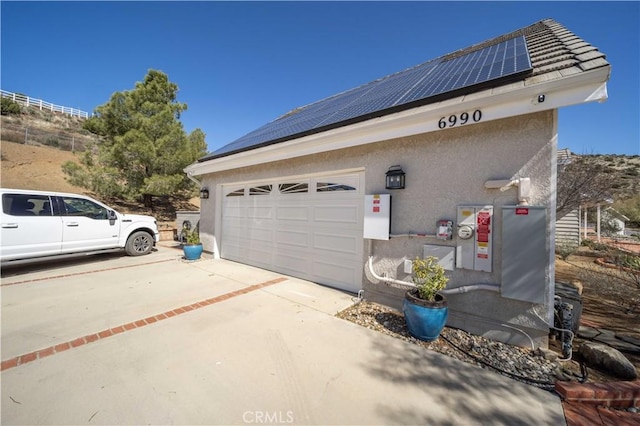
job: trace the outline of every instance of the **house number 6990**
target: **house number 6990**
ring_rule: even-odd
[[[442,117],[438,122],[438,128],[443,129],[449,127],[453,127],[457,125],[462,125],[466,124],[470,121],[478,123],[482,118],[482,114],[481,110],[476,110],[472,113],[464,112],[457,115],[453,114],[447,117]]]

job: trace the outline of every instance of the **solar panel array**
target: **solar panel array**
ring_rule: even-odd
[[[422,64],[294,110],[223,147],[200,160],[203,161],[327,130],[356,122],[471,92],[507,81],[531,71],[532,67],[524,36],[518,36],[513,38],[463,54],[445,56]]]

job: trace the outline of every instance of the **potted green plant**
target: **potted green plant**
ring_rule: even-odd
[[[411,335],[421,340],[429,341],[437,339],[445,325],[448,314],[447,298],[439,292],[445,288],[449,280],[446,276],[444,268],[438,264],[438,259],[432,255],[424,259],[416,258],[412,264],[412,280],[416,287],[406,293],[403,303],[403,312],[408,329]]]
[[[183,229],[183,251],[185,259],[190,260],[196,260],[200,258],[203,251],[203,247],[199,235],[199,231],[197,227],[194,229]]]

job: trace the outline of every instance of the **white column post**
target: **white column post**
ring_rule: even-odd
[[[599,203],[597,205],[597,241],[600,242],[601,240],[601,207]]]
[[[582,237],[581,229],[582,211],[581,206],[579,206],[578,211],[578,246],[580,246],[582,241],[581,235]]]

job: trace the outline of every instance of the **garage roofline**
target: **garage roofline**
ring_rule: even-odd
[[[184,169],[188,176],[196,176],[283,160],[335,150],[349,148],[414,135],[447,130],[438,128],[439,119],[450,115],[481,110],[482,118],[479,123],[597,101],[602,102],[608,98],[606,84],[610,75],[610,67],[606,66],[583,72],[567,77],[536,83],[525,80],[402,111],[314,134],[225,156],[191,164]]]

